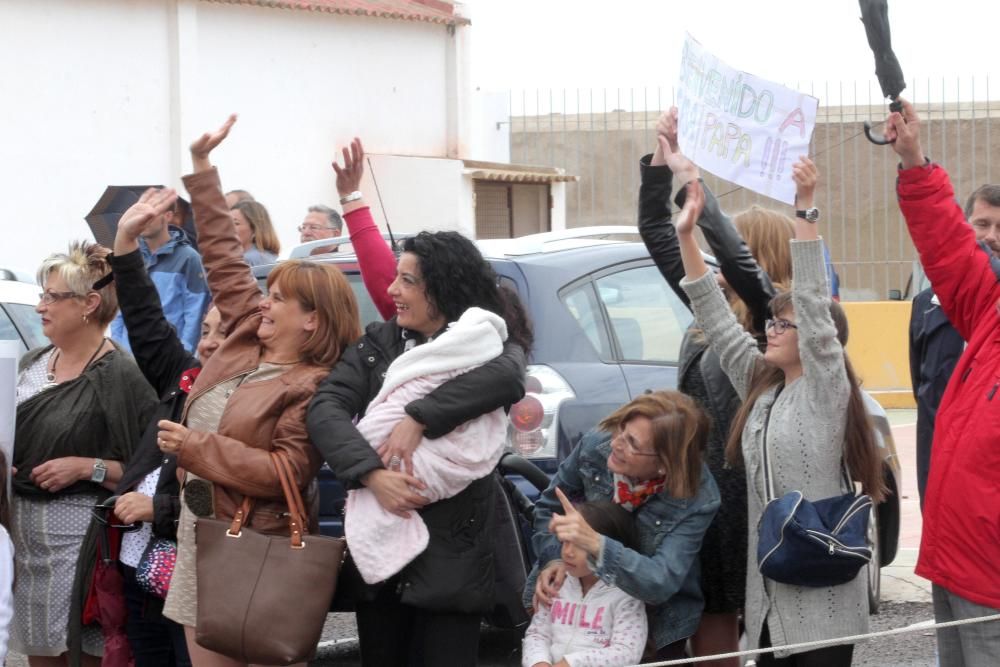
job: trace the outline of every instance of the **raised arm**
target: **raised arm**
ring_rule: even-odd
[[[955,200],[952,186],[945,169],[925,159],[920,140],[920,120],[909,101],[902,100],[903,111],[891,113],[886,122],[886,138],[894,140],[893,149],[901,159],[897,189],[899,204],[922,264],[946,315],[965,340],[969,341],[983,317],[996,317],[996,304],[1000,296],[1000,262],[995,261],[976,241],[975,234]]]
[[[649,253],[661,274],[683,303],[688,304],[688,297],[679,286],[684,274],[675,230],[671,222],[670,199],[674,174],[657,139],[657,143],[654,153],[640,158],[640,180],[638,218],[638,229]],[[676,120],[672,110],[662,114],[657,124],[657,137],[669,134],[671,125],[676,128]],[[686,182],[680,179],[698,178],[696,166],[693,173],[677,173],[682,191]],[[680,167],[683,159],[678,149],[671,154],[678,155],[674,166]],[[676,145],[676,129],[672,138]]]
[[[713,255],[720,264],[722,274],[729,286],[747,306],[752,316],[754,330],[763,334],[769,303],[775,292],[769,277],[759,266],[728,216],[721,209],[717,200],[708,187],[702,182],[705,201],[697,222]],[[671,168],[681,169],[686,174],[694,167],[694,174],[683,176],[689,180],[697,176],[697,170],[687,158],[681,155],[677,141],[677,110],[675,106],[661,120],[662,134],[667,141],[670,154],[663,159],[670,161]],[[675,202],[682,210],[686,202],[687,188],[682,187],[677,192]],[[682,291],[684,303],[688,302],[687,295]]]
[[[700,216],[704,200],[703,191],[699,182],[695,181],[688,185],[688,195],[677,223],[677,232],[686,276],[681,284],[690,298],[697,324],[704,331],[707,340],[720,359],[721,366],[742,400],[746,398],[756,369],[762,358],[755,339],[747,333],[737,320],[717,283],[715,275],[708,269],[693,234],[696,219]]]
[[[233,114],[219,130],[205,134],[190,145],[194,173],[184,177],[184,183],[191,197],[199,245],[213,302],[220,312],[223,331],[227,334],[244,318],[256,311],[262,298],[262,294],[243,255],[243,249],[237,237],[231,214],[226,204],[217,170],[211,164],[209,158],[210,152],[225,139],[236,120]]]
[[[160,190],[150,189],[141,196],[138,202],[127,210],[120,218],[114,244],[114,254],[108,258],[113,272],[122,317],[126,327],[132,352],[141,371],[158,395],[162,395],[169,389],[176,386],[177,379],[183,371],[197,365],[197,360],[183,346],[174,327],[168,322],[164,314],[158,293],[146,270],[137,240],[144,229],[172,206],[177,194],[173,189]]]
[[[793,287],[792,298],[798,336],[798,344],[803,376],[815,410],[836,414],[844,410],[851,390],[844,363],[844,347],[839,341],[831,313],[831,298],[828,284],[823,245],[816,223],[797,217],[795,221],[795,238],[792,242]],[[804,155],[793,167],[792,174],[797,183],[810,181],[815,182],[818,177],[817,167]]]
[[[343,204],[343,211],[359,266],[363,282],[374,304],[384,319],[388,319],[395,315],[395,305],[386,290],[395,278],[396,270],[396,256],[382,237],[371,215],[370,209],[362,196]],[[360,138],[355,138],[349,148],[343,148],[344,167],[340,166],[336,160],[332,163],[336,176],[336,186],[339,195],[342,199],[351,195],[361,195],[360,186],[364,171],[364,151]]]

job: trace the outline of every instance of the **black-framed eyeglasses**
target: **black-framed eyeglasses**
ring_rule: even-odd
[[[776,335],[780,335],[785,333],[789,328],[794,329],[798,329],[797,325],[787,320],[779,318],[774,319],[767,319],[765,325],[765,331],[773,329]]]
[[[48,290],[39,293],[38,295],[40,302],[47,305],[67,299],[78,297],[81,296],[71,291],[59,292]]]

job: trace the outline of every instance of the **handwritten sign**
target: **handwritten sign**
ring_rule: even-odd
[[[679,143],[683,153],[699,166],[726,180],[786,203],[794,204],[795,185],[791,175],[791,167],[800,155],[807,155],[818,108],[817,99],[747,73],[736,70],[721,61],[688,35],[684,44],[677,93]]]

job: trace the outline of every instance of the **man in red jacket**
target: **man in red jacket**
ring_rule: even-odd
[[[934,607],[937,622],[1000,614],[1000,275],[958,206],[946,171],[925,158],[920,142],[919,118],[910,103],[903,101],[903,112],[889,114],[885,131],[901,161],[897,187],[900,207],[927,274],[948,318],[968,344],[943,395],[936,421],[930,471],[924,504],[921,547],[916,572],[932,582]],[[1000,652],[1000,620],[941,629],[936,633],[941,667],[996,666]]]

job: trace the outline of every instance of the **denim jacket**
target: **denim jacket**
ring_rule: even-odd
[[[637,552],[610,538],[603,537],[601,554],[590,565],[600,579],[647,603],[651,641],[659,648],[692,635],[698,626],[703,607],[698,555],[703,537],[720,505],[718,489],[708,467],[702,464],[700,483],[696,496],[677,500],[664,491],[648,500],[635,512],[641,549]],[[560,543],[548,530],[548,523],[554,511],[561,513],[561,506],[555,495],[555,486],[560,487],[571,501],[610,500],[613,494],[613,475],[606,466],[611,450],[611,434],[595,430],[585,435],[580,443],[560,465],[552,481],[535,505],[533,546],[538,559],[527,583],[524,596],[526,605],[530,603],[539,569],[560,556]]]

